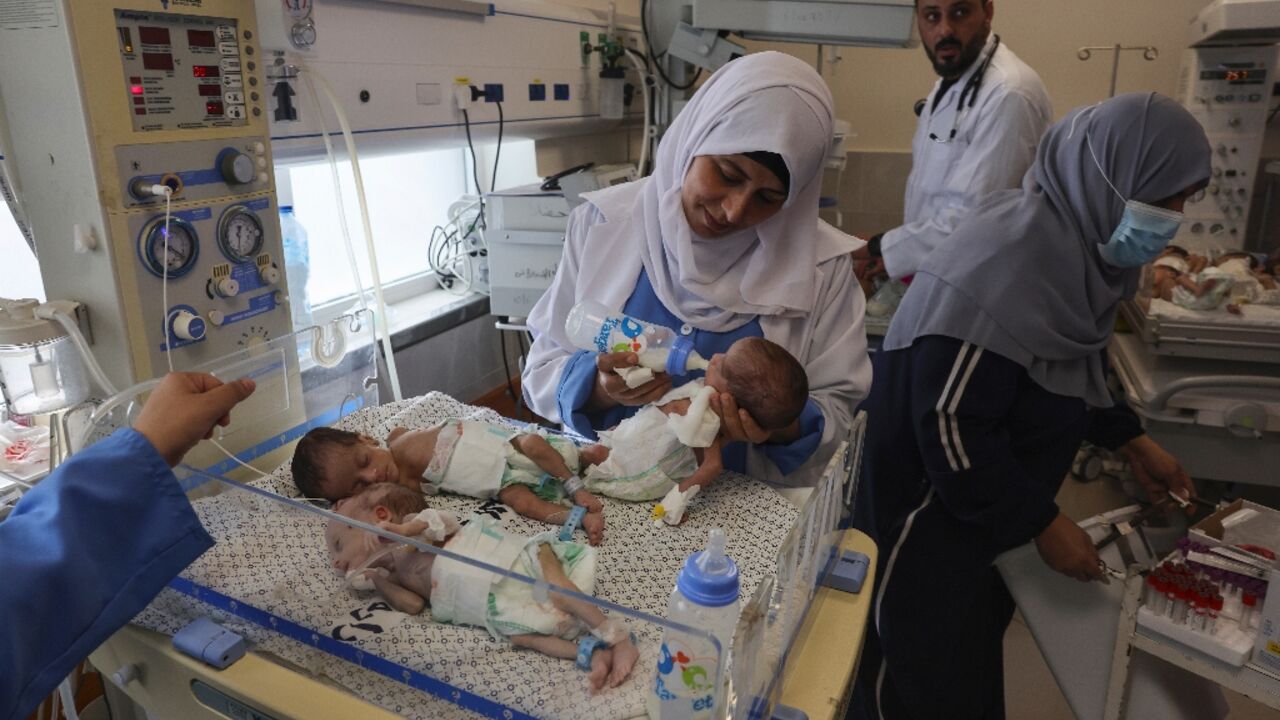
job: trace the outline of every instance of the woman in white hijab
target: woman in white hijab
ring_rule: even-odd
[[[832,134],[833,104],[825,82],[806,64],[787,55],[772,52],[749,55],[727,64],[700,88],[662,139],[651,178],[593,193],[570,215],[565,251],[555,280],[528,318],[536,338],[522,378],[525,398],[532,409],[591,438],[688,379],[661,374],[640,388],[629,389],[613,369],[634,365],[625,353],[599,355],[578,350],[569,341],[562,326],[570,309],[581,300],[594,300],[648,322],[665,325],[693,338],[694,347],[704,358],[725,350],[740,337],[763,336],[786,348],[807,370],[811,396],[799,420],[783,430],[765,432],[727,392],[713,399],[728,440],[737,441],[725,447],[724,466],[770,482],[792,485],[811,485],[848,427],[854,408],[870,387],[870,370],[863,327],[864,298],[852,276],[848,254],[861,243],[817,218],[821,171]]]

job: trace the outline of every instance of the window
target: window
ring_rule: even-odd
[[[360,158],[381,278],[384,286],[429,274],[427,247],[434,226],[446,224],[449,210],[464,195],[475,192],[470,153],[465,148],[415,152]],[[276,169],[283,205],[291,196],[296,218],[307,232],[310,258],[307,294],[312,308],[353,296],[355,291],[341,229],[330,167],[326,158],[308,162],[282,165]],[[497,188],[538,182],[533,140],[504,139],[500,155]],[[360,212],[350,162],[338,161],[346,219],[365,288],[372,286]],[[477,144],[478,172],[486,191],[491,181],[496,144]]]
[[[432,228],[446,217],[448,209],[464,192],[462,156],[456,149],[361,158],[361,167],[383,285],[428,272],[426,247]],[[340,222],[330,168],[327,160],[278,167],[277,178],[289,184],[296,218],[307,232],[310,258],[310,271],[307,290],[312,307],[355,294]],[[372,286],[362,222],[350,161],[338,162],[346,220],[364,287]]]
[[[0,283],[0,296],[11,299],[26,298],[46,299],[38,263],[34,254],[31,250],[13,218],[7,203],[0,201],[0,257],[5,258],[3,279]]]

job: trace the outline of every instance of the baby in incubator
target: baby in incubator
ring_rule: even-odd
[[[628,677],[639,655],[634,641],[621,620],[607,618],[594,604],[552,593],[542,602],[536,601],[530,584],[484,572],[459,561],[423,552],[333,519],[326,525],[325,538],[333,568],[358,589],[375,589],[397,610],[415,615],[430,605],[433,621],[486,628],[493,638],[560,658],[575,659],[595,690],[618,686]],[[394,483],[373,484],[335,505],[335,513],[437,546],[469,559],[495,565],[566,590],[592,595],[594,590],[596,554],[593,548],[558,540],[551,531],[529,538],[505,532],[491,519],[477,515],[462,525],[451,514],[427,508],[423,493]]]
[[[1175,246],[1171,246],[1152,263],[1152,296],[1192,310],[1213,310],[1226,301],[1230,309],[1244,303],[1280,304],[1280,294],[1274,277],[1263,269],[1258,259],[1251,254],[1240,252],[1226,253],[1211,261],[1203,256],[1191,254]]]
[[[656,517],[667,524],[679,524],[689,501],[723,472],[721,420],[710,408],[711,395],[724,392],[732,394],[740,407],[748,411],[762,428],[771,431],[788,427],[798,419],[808,400],[808,380],[803,366],[782,347],[766,339],[753,337],[737,340],[726,353],[713,355],[704,380],[694,380],[673,390],[610,430],[601,432],[601,443],[583,449],[581,457],[588,466],[584,476],[588,488],[601,494],[636,501],[663,499]]]
[[[430,495],[443,491],[484,499],[496,497],[519,515],[552,524],[564,524],[571,512],[562,502],[566,497],[588,510],[581,523],[592,546],[601,543],[605,526],[602,503],[586,488],[578,475],[578,450],[572,441],[558,436],[516,432],[502,425],[483,421],[451,419],[421,430],[395,429],[388,435],[386,448],[370,437],[332,428],[317,428],[308,432],[298,444],[292,463],[294,481],[305,496],[337,500],[352,495],[371,483],[395,483]]]

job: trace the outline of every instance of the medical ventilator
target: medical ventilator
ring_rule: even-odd
[[[707,369],[709,363],[693,349],[693,337],[678,334],[670,328],[643,322],[591,300],[585,300],[574,306],[566,317],[565,330],[571,342],[577,347],[602,353],[632,352],[637,354],[640,365],[653,371],[682,376],[692,371]]]
[[[732,642],[740,610],[738,597],[740,589],[738,569],[734,561],[725,554],[726,534],[721,528],[710,530],[706,549],[689,556],[677,578],[676,586],[672,593],[667,615],[669,621],[705,630],[715,636],[720,645],[718,650],[705,637],[689,635],[667,627],[664,633],[653,690],[648,699],[647,710],[651,718],[711,718],[715,709],[726,652]]]

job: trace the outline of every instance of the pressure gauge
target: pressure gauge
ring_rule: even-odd
[[[218,227],[218,245],[226,257],[237,263],[251,260],[259,254],[263,246],[264,234],[262,222],[255,213],[242,205],[230,206],[222,215]]]
[[[146,268],[153,274],[159,277],[167,276],[171,278],[180,277],[190,271],[194,265],[199,253],[198,236],[194,227],[187,221],[174,217],[169,220],[166,239],[166,223],[163,215],[153,219],[144,227],[139,239],[139,256]]]

